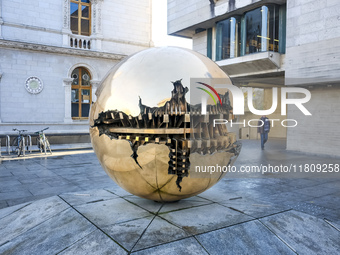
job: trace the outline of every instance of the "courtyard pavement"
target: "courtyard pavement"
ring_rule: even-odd
[[[34,155],[23,158],[3,157],[0,166],[0,247],[0,254],[247,254],[340,254],[340,173],[308,174],[255,173],[229,174],[209,190],[194,197],[176,202],[163,204],[143,199],[129,194],[114,183],[105,173],[92,150],[80,150],[76,151],[58,152],[51,155]],[[240,155],[235,164],[237,169],[248,166],[283,166],[289,168],[306,164],[310,168],[319,164],[326,164],[327,168],[340,163],[340,159],[285,151],[284,141],[271,139],[263,152],[260,148],[259,141],[245,140]]]

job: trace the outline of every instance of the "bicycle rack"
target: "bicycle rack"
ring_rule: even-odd
[[[25,138],[23,137],[22,141],[23,139],[23,150],[22,153],[23,151],[23,156],[25,156],[25,146],[26,148],[25,142]]]
[[[8,154],[9,156],[10,154],[10,136],[8,135],[6,135],[6,150]]]
[[[27,148],[29,145],[29,152],[32,153],[32,140],[31,135],[27,135]]]

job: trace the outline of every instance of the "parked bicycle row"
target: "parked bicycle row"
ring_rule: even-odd
[[[32,136],[31,134],[36,135],[37,135],[36,140],[36,144],[41,154],[43,151],[46,155],[48,151],[52,154],[49,141],[45,135],[44,131],[48,129],[50,127],[48,127],[41,130],[29,134],[26,130],[13,129],[13,131],[17,131],[18,133],[17,137],[11,138],[8,134],[5,138],[5,141],[6,151],[9,156],[12,153],[17,155],[18,157],[22,155],[25,156],[26,152],[28,152],[32,153]],[[0,157],[1,155],[1,141],[2,139],[0,137]]]

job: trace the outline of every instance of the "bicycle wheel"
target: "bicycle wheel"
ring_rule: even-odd
[[[42,146],[43,146],[42,140],[39,136],[39,138],[37,138],[37,144],[38,148],[40,151],[41,154],[43,150]]]
[[[45,155],[46,155],[47,147],[46,139],[44,139],[43,142],[43,147]]]
[[[18,147],[18,137],[16,137],[13,141],[11,146],[12,148],[12,153],[17,153]]]
[[[18,158],[21,154],[24,148],[22,147],[24,147],[23,143],[23,139],[21,139],[19,143],[19,144],[18,148],[17,153]]]
[[[52,155],[51,147],[50,149],[50,144],[47,138],[46,139],[46,147],[50,152]]]

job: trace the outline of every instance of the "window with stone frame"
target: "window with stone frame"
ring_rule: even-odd
[[[71,115],[73,119],[87,119],[89,115],[90,106],[92,102],[92,89],[90,81],[91,79],[90,73],[83,67],[79,67],[74,69],[71,75],[72,80],[71,101]]]
[[[81,35],[86,36],[90,36],[91,34],[91,4],[90,0],[71,0],[70,3],[70,28],[73,34]]]

